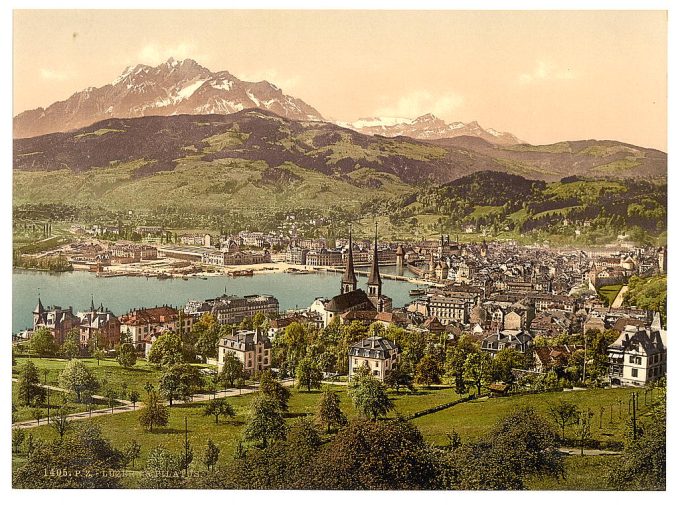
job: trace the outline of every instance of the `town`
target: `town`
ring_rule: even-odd
[[[415,418],[432,411],[445,413],[461,403],[472,404],[482,398],[519,398],[528,393],[542,395],[596,393],[586,407],[564,400],[544,402],[545,414],[562,425],[560,446],[593,447],[603,455],[622,447],[602,425],[605,413],[614,424],[613,409],[631,397],[639,412],[649,416],[662,397],[666,371],[665,285],[662,302],[650,300],[648,292],[665,280],[667,249],[626,245],[587,250],[519,246],[511,242],[457,242],[447,235],[414,243],[380,241],[376,224],[373,239],[356,240],[351,231],[333,244],[324,238],[280,237],[254,232],[214,238],[209,234],[172,236],[159,227],[139,228],[136,242],[82,238],[40,256],[57,257],[75,269],[86,269],[96,276],[145,275],[182,278],[209,275],[250,275],[272,271],[289,272],[291,285],[317,272],[338,272],[337,295],[311,298],[307,307],[282,311],[277,297],[264,293],[241,295],[213,293],[213,298],[187,300],[183,306],[132,307],[126,314],[115,314],[92,296],[89,308],[61,307],[37,297],[32,327],[15,335],[13,346],[16,408],[14,422],[17,445],[31,432],[53,427],[58,431],[81,419],[121,418],[178,401],[204,407],[215,415],[237,416],[231,402],[244,402],[249,393],[272,389],[288,399],[292,385],[300,392],[323,389],[323,403],[350,402],[360,418],[388,417],[395,408]],[[412,284],[410,303],[397,307],[383,287],[383,276]],[[251,435],[246,427],[244,439],[266,448],[268,430]],[[170,420],[166,412],[148,423],[146,435]],[[330,426],[347,416],[338,408],[324,420]],[[592,436],[591,419],[599,414],[600,440]],[[409,395],[423,387],[433,405]],[[50,403],[48,392],[61,396],[61,404]],[[576,437],[567,437],[564,427],[573,424]],[[144,383],[128,371],[143,370]],[[644,391],[644,405],[638,406],[640,394],[630,387]],[[105,376],[101,377],[101,363],[107,363]],[[444,435],[438,425],[435,437]]]

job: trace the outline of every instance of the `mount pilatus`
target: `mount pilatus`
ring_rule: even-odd
[[[108,118],[129,118],[156,115],[167,116],[181,114],[228,114],[250,108],[266,109],[286,118],[297,120],[323,121],[321,114],[302,100],[286,95],[275,85],[266,81],[254,82],[243,81],[226,71],[212,72],[191,59],[179,60],[170,59],[156,67],[141,65],[129,67],[111,83],[98,88],[91,87],[76,93],[66,100],[57,102],[47,107],[22,112],[14,118],[14,138],[22,138],[79,128]]]
[[[404,136],[424,140],[434,140],[467,136],[477,137],[493,144],[506,145],[512,145],[522,143],[517,137],[510,133],[497,131],[491,128],[486,129],[482,127],[475,121],[468,123],[459,122],[447,123],[432,114],[426,114],[413,119],[385,117],[362,118],[352,123],[338,123],[341,125],[364,134],[379,135],[390,137]]]

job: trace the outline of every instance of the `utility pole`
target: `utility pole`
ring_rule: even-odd
[[[632,395],[632,405],[633,427],[633,440],[636,440],[637,436],[636,417],[636,409],[637,397],[637,393],[633,392]]]
[[[50,405],[49,388],[47,384],[47,380],[48,370],[43,370],[44,376],[44,384],[47,394],[47,422],[49,426],[50,420]]]
[[[584,345],[584,356],[583,367],[582,378],[582,382],[585,383],[586,378],[586,374],[587,352],[587,336],[585,330],[585,321],[583,325]]]

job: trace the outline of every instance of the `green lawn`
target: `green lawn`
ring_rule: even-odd
[[[447,443],[446,433],[452,429],[456,430],[464,441],[484,436],[501,418],[510,414],[517,408],[532,407],[539,413],[547,417],[550,404],[562,399],[575,403],[580,408],[589,407],[594,413],[591,429],[593,439],[603,442],[610,441],[621,442],[628,414],[628,401],[632,390],[627,388],[599,389],[515,396],[500,398],[484,398],[464,403],[442,411],[418,418],[413,421],[427,439],[434,444],[443,445]],[[599,427],[600,406],[606,407],[602,417],[602,428]],[[641,399],[640,408],[643,414],[647,409]],[[566,437],[574,437],[567,427]],[[621,419],[619,419],[619,400],[621,400]],[[613,417],[610,425],[610,405]]]
[[[550,477],[530,477],[526,483],[527,488],[531,490],[613,490],[607,483],[607,476],[610,466],[616,463],[617,456],[566,456],[564,460],[566,475],[566,479],[557,479]]]
[[[107,359],[101,360],[99,366],[94,358],[82,358],[81,361],[90,369],[100,382],[105,380],[119,395],[123,386],[129,391],[136,388],[141,394],[146,381],[156,384],[162,375],[161,371],[145,360],[138,360],[135,366],[127,369],[120,366],[115,359]],[[40,371],[40,381],[44,380],[44,371],[48,370],[47,384],[58,386],[58,376],[69,360],[57,358],[31,358]],[[11,376],[18,377],[19,366],[30,358],[17,358],[17,366],[13,367]]]
[[[622,287],[622,285],[618,284],[616,285],[604,286],[598,289],[598,293],[601,297],[605,298],[609,306],[611,306],[615,300],[618,294]]]
[[[71,413],[82,412],[88,410],[88,405],[66,401],[63,394],[57,391],[50,391],[49,400],[50,411],[52,415],[56,409],[57,409],[66,403],[68,408]],[[12,382],[12,402],[17,408],[15,415],[15,422],[21,422],[35,419],[32,410],[36,407],[21,406],[17,396],[18,388],[17,383]],[[108,401],[101,399],[95,399],[92,409],[94,410],[108,407]],[[45,402],[38,406],[42,411],[41,424],[44,417],[46,419],[48,403],[46,398]]]
[[[459,433],[464,441],[472,440],[487,433],[497,421],[517,408],[530,406],[546,417],[549,405],[559,399],[566,399],[582,407],[590,407],[595,413],[592,423],[593,438],[602,441],[610,440],[621,441],[627,415],[627,403],[631,389],[617,389],[576,391],[482,399],[460,404],[436,413],[417,418],[413,422],[423,433],[427,442],[442,446],[447,443],[445,434],[453,428]],[[186,416],[188,427],[188,438],[194,450],[194,465],[199,465],[208,437],[221,449],[220,458],[230,458],[241,438],[252,394],[227,399],[237,412],[235,418],[214,423],[214,418],[201,415],[204,404],[177,404],[171,408],[170,422],[167,427],[157,428],[151,434],[138,425],[139,411],[91,418],[91,422],[101,427],[102,433],[119,449],[129,440],[137,440],[142,448],[140,462],[144,461],[150,450],[161,444],[174,451],[180,451],[184,438],[184,421]],[[604,481],[606,458],[569,456],[565,462],[568,473],[566,480],[532,478],[527,485],[534,489],[606,489]],[[407,415],[460,398],[451,387],[434,387],[430,389],[421,388],[415,393],[389,393],[396,407],[390,416]],[[297,419],[314,413],[320,397],[320,391],[307,392],[291,389],[287,422],[292,423]],[[346,392],[346,385],[330,386],[340,394],[341,407],[350,420],[358,416]],[[58,435],[50,426],[40,426],[30,430],[37,439],[53,439]],[[157,372],[146,365],[137,372],[151,378]],[[59,369],[59,360],[45,360],[55,371]],[[602,428],[599,427],[601,405],[606,407],[602,420]],[[609,405],[613,406],[613,423],[609,423]],[[647,409],[640,400],[640,410],[643,417]],[[14,465],[20,464],[22,456],[14,456]],[[116,365],[109,363],[99,366],[114,369]],[[621,400],[621,417],[619,420],[619,400]],[[119,368],[122,374],[129,373]]]

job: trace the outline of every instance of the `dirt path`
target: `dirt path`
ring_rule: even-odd
[[[620,290],[617,295],[611,306],[611,308],[620,308],[623,303],[624,296],[625,294],[628,290],[628,286],[624,285]]]
[[[143,403],[139,402],[134,407],[130,401],[119,399],[115,399],[123,405],[88,411],[70,414],[66,417],[71,421],[87,419],[94,417],[123,413],[132,411],[143,406]],[[252,393],[257,391],[259,387],[251,386],[240,389],[228,389],[220,391],[214,394],[206,393],[193,395],[189,401],[181,403],[193,403],[207,401],[213,398],[224,398],[244,395]],[[13,428],[27,429],[47,424],[47,420],[43,419],[39,423],[35,420],[17,422],[12,424]],[[292,386],[294,382],[293,378],[282,381],[283,386]],[[52,390],[67,392],[62,388],[47,385],[47,387]],[[94,398],[105,399],[107,398],[97,395],[93,395]],[[12,381],[17,381],[13,377]],[[167,406],[170,402],[165,402]]]
[[[584,456],[589,456],[612,455],[620,455],[622,452],[597,449],[583,449]],[[580,456],[581,452],[580,448],[562,447],[557,450],[563,453],[570,456],[574,456],[576,455]]]

